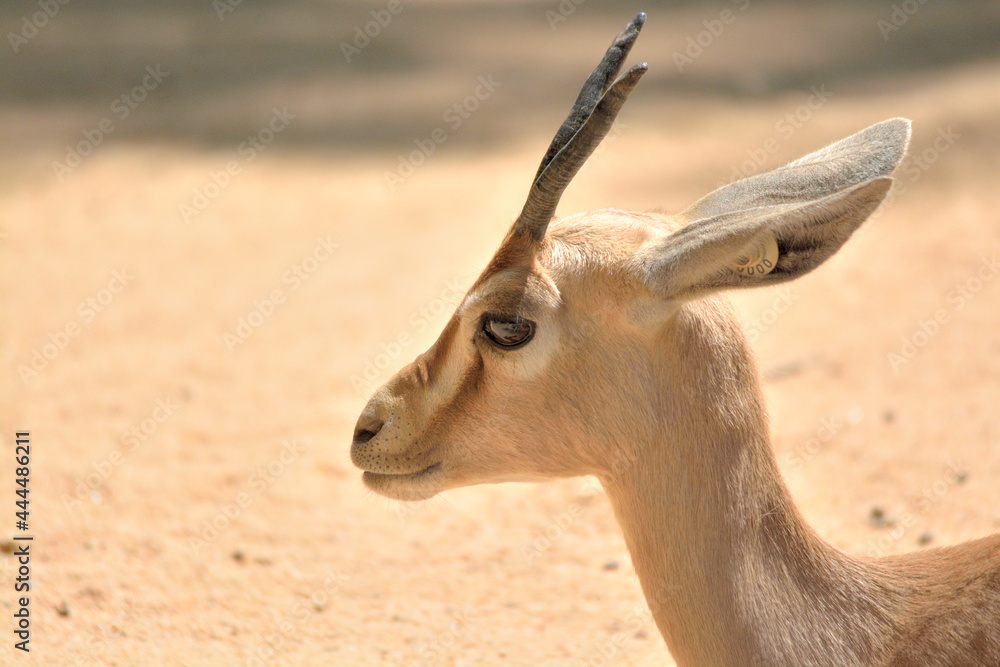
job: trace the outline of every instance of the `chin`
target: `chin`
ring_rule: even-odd
[[[428,499],[445,490],[442,466],[439,462],[419,472],[406,474],[391,474],[368,472],[364,472],[362,478],[365,486],[376,493],[394,500],[405,501],[418,501]]]

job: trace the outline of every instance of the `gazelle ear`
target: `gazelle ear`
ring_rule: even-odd
[[[774,171],[730,184],[699,200],[678,217],[689,223],[677,232],[650,242],[637,256],[651,290],[668,298],[691,298],[705,292],[734,287],[749,287],[786,281],[809,272],[837,251],[884,199],[893,180],[888,177],[903,156],[909,136],[909,120],[893,119],[879,124]]]
[[[693,222],[744,209],[790,203],[806,203],[872,179],[891,174],[905,153],[911,133],[911,121],[903,118],[894,118],[873,125],[855,134],[772,171],[743,179],[717,189],[696,202],[680,214],[679,218],[687,222]]]

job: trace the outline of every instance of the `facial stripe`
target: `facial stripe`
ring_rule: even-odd
[[[446,325],[438,339],[426,352],[416,359],[417,373],[422,385],[426,388],[434,384],[440,378],[442,369],[446,364],[460,326],[460,322],[457,316],[453,316]]]

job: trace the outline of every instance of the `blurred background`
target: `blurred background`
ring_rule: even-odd
[[[651,64],[612,132],[563,197],[561,214],[601,207],[678,210],[723,183],[775,167],[890,116],[913,118],[915,134],[890,201],[824,269],[790,285],[733,295],[763,369],[777,457],[796,501],[818,532],[841,548],[873,556],[949,544],[1000,530],[1000,279],[1000,164],[1000,4],[980,1],[804,3],[773,0],[657,2],[313,1],[37,2],[0,5],[0,340],[3,461],[0,498],[13,504],[13,431],[32,431],[32,653],[22,655],[5,642],[0,663],[52,665],[670,665],[603,493],[593,480],[463,489],[411,506],[366,493],[347,455],[352,427],[369,394],[432,342],[517,215],[538,162],[584,80],[614,36],[638,10],[649,16],[629,61]],[[11,619],[15,566],[13,516],[0,535],[0,608]]]

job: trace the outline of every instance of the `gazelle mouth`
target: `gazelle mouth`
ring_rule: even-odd
[[[407,501],[413,501],[427,499],[442,490],[429,482],[442,472],[442,462],[437,462],[418,472],[398,474],[390,473],[378,473],[367,471],[363,472],[362,480],[366,487],[375,492],[393,499]]]
[[[400,480],[415,479],[433,472],[441,467],[441,461],[427,467],[420,471],[412,473],[396,473],[364,471],[363,475],[366,480],[370,477],[375,478],[384,478]]]

